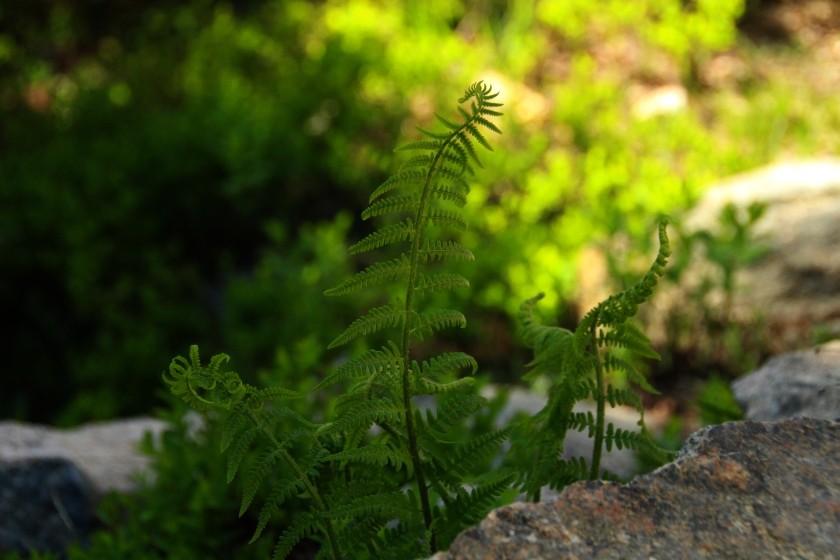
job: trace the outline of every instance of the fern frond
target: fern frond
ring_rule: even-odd
[[[467,223],[465,218],[460,213],[442,210],[430,210],[428,214],[427,219],[432,223],[453,229],[457,231],[463,231],[467,229]]]
[[[627,430],[620,428],[616,428],[612,423],[608,423],[605,436],[605,444],[607,451],[611,451],[613,444],[620,450],[625,448],[632,449],[637,449],[648,444],[649,437],[642,433]]]
[[[419,251],[419,256],[422,261],[448,260],[453,260],[470,261],[474,260],[474,256],[471,251],[459,243],[452,241],[427,241]]]
[[[491,151],[493,151],[492,147],[486,139],[474,124],[469,124],[464,127],[482,146]]]
[[[415,226],[412,219],[408,218],[400,223],[388,225],[370,234],[350,247],[348,250],[349,255],[354,255],[377,249],[389,244],[400,243],[413,239]]]
[[[606,393],[606,398],[607,400],[613,408],[619,406],[631,406],[639,412],[643,412],[644,408],[638,394],[634,391],[630,389],[617,389],[611,385],[608,385]]]
[[[420,204],[420,198],[415,195],[393,195],[378,200],[371,204],[363,211],[361,215],[364,220],[390,213],[395,213],[407,211],[416,211]]]
[[[288,555],[301,540],[318,531],[321,529],[317,516],[310,512],[300,512],[295,515],[290,526],[287,527],[279,537],[273,553],[272,560],[284,560]]]
[[[318,390],[351,378],[372,376],[384,370],[392,369],[400,372],[400,365],[403,359],[396,346],[391,343],[389,347],[383,347],[379,350],[370,350],[340,366],[316,386],[313,390]]]
[[[402,414],[402,408],[389,400],[378,399],[359,403],[343,413],[332,423],[325,424],[316,432],[318,436],[351,431],[357,429],[368,429],[374,422],[399,424]]]
[[[240,518],[247,510],[256,494],[259,487],[272,469],[280,456],[280,450],[276,448],[270,448],[265,451],[257,462],[249,469],[248,474],[244,477],[243,488],[243,494],[239,512]]]
[[[224,453],[228,448],[231,443],[247,423],[249,418],[243,406],[240,405],[235,407],[225,420],[222,426],[220,437],[220,450]]]
[[[436,273],[434,274],[423,274],[419,275],[415,288],[418,293],[421,292],[432,293],[440,291],[470,286],[470,282],[464,277],[458,274],[450,273]]]
[[[604,354],[603,358],[603,362],[605,369],[613,371],[621,371],[625,373],[630,381],[636,384],[650,394],[660,394],[638,370],[632,362],[618,357],[609,352]]]
[[[439,183],[429,191],[435,198],[445,200],[454,204],[459,207],[464,207],[467,202],[467,193],[464,192],[456,186],[453,186]]]
[[[598,339],[598,343],[600,347],[615,347],[626,348],[641,357],[657,360],[660,358],[659,354],[653,349],[651,341],[643,331],[631,321],[629,320],[616,326],[612,329],[606,332],[602,331]]]
[[[444,146],[444,142],[438,141],[421,140],[404,144],[397,147],[395,151],[427,150],[429,151],[436,152]]]
[[[439,518],[433,529],[440,533],[442,542],[447,545],[465,528],[476,524],[485,518],[491,509],[497,505],[497,499],[508,489],[516,477],[511,471],[498,471],[485,481],[469,491],[459,493],[456,498],[447,504],[445,515]]]
[[[409,519],[416,518],[419,512],[415,509],[404,493],[400,491],[390,492],[367,496],[344,502],[331,508],[327,514],[331,518],[335,519],[348,518],[366,518],[370,517],[387,519],[398,518]]]
[[[423,428],[423,433],[433,435],[434,437],[445,436],[447,431],[453,427],[456,423],[488,405],[489,401],[483,397],[470,393],[456,393],[440,401],[437,411],[427,410],[425,418],[420,412],[416,411],[418,426]]]
[[[390,177],[377,188],[370,196],[369,203],[372,203],[387,193],[398,188],[408,185],[422,185],[426,175],[423,171],[411,169],[399,172]]]
[[[325,291],[324,295],[331,296],[344,295],[363,288],[388,282],[407,278],[410,271],[410,263],[408,257],[404,254],[397,258],[386,262],[376,263],[357,273],[337,286]]]
[[[437,331],[447,328],[457,327],[462,328],[466,327],[466,318],[461,312],[454,310],[445,310],[435,310],[417,315],[410,332],[413,337],[421,340]]]
[[[583,457],[573,457],[559,461],[551,474],[550,482],[546,485],[555,490],[559,490],[575,482],[582,480],[586,480],[589,476],[589,467],[586,461]]]
[[[348,463],[360,463],[370,465],[377,467],[384,467],[389,464],[397,471],[401,470],[404,466],[408,468],[410,477],[412,475],[411,470],[411,458],[406,454],[404,450],[398,449],[386,444],[370,444],[366,446],[348,449],[329,455],[326,460],[333,462]]]
[[[280,507],[287,498],[303,490],[303,484],[297,479],[284,477],[274,484],[266,500],[262,506],[258,515],[258,522],[249,544],[256,542],[270,521],[273,511]]]
[[[501,429],[492,430],[474,437],[449,452],[444,462],[444,470],[448,472],[465,478],[472,473],[483,460],[497,454],[501,445],[508,439],[515,426],[509,426]]]
[[[418,396],[421,395],[440,395],[445,394],[474,385],[476,380],[470,377],[458,379],[447,383],[440,383],[426,379],[422,379],[416,380],[413,386],[413,393]]]
[[[397,308],[392,305],[387,305],[372,309],[365,315],[357,319],[341,334],[328,345],[328,348],[333,348],[345,344],[358,337],[367,335],[376,332],[385,328],[390,328],[398,326],[404,317],[405,311]]]
[[[257,427],[253,427],[241,432],[232,446],[228,447],[227,456],[227,465],[226,482],[230,483],[236,475],[240,464],[245,454],[248,450],[258,431]]]
[[[438,355],[422,362],[420,366],[416,361],[412,363],[412,371],[416,372],[421,376],[433,380],[437,380],[448,374],[451,374],[462,369],[470,369],[469,376],[477,373],[478,365],[474,358],[468,354],[460,352],[449,352]]]

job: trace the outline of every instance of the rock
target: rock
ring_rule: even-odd
[[[149,467],[149,459],[138,452],[138,445],[147,431],[157,436],[166,428],[166,423],[156,419],[142,417],[98,423],[91,423],[72,429],[60,429],[11,421],[0,422],[0,465],[25,459],[60,458],[70,461],[83,473],[90,482],[92,491],[97,498],[111,490],[130,492],[136,488],[136,477]]]
[[[823,560],[840,557],[840,437],[840,423],[803,418],[767,423],[745,421],[704,428],[692,435],[674,461],[625,485],[599,481],[575,483],[564,490],[555,501],[538,503],[515,503],[492,511],[481,524],[458,535],[448,551],[436,554],[434,560],[536,559],[543,558],[648,560],[652,558],[668,559],[749,558],[789,558]]]
[[[736,288],[730,311],[733,317],[749,320],[757,317],[763,320],[767,334],[767,355],[776,355],[810,346],[817,336],[840,336],[840,231],[837,225],[840,220],[840,158],[781,163],[737,176],[707,190],[699,203],[684,222],[688,232],[704,229],[714,232],[722,209],[730,202],[740,209],[746,209],[753,201],[766,205],[766,213],[754,226],[753,234],[767,250],[765,256],[737,272]]]
[[[840,420],[840,341],[834,341],[811,350],[785,354],[771,359],[759,369],[733,382],[732,387],[736,400],[744,408],[747,420],[768,421],[798,416],[829,420]]]
[[[78,468],[69,461],[61,458],[38,458],[0,462],[0,552],[12,551],[24,555],[32,548],[40,552],[47,551],[60,554],[74,541],[85,541],[92,523],[92,500],[90,486]]]
[[[0,553],[7,551],[27,552],[29,548],[61,554],[72,541],[85,541],[91,528],[93,510],[98,500],[109,491],[130,492],[136,488],[138,475],[145,473],[150,460],[139,452],[138,445],[148,431],[157,436],[168,426],[164,421],[148,418],[136,418],[100,423],[92,423],[73,429],[60,429],[11,421],[0,422]]]

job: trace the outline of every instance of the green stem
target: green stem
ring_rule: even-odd
[[[596,413],[596,426],[593,444],[593,449],[589,479],[596,480],[599,478],[599,474],[604,436],[605,422],[605,404],[604,375],[603,366],[597,343],[597,335],[598,317],[596,316],[590,331],[590,347],[594,355],[596,380],[596,392],[595,396],[597,408]]]
[[[287,452],[285,448],[263,424],[250,409],[243,405],[244,409],[252,422],[259,428],[262,433],[279,452],[281,456],[292,469],[305,488],[309,493],[317,509],[323,513],[327,513],[328,509],[319,492],[316,485],[315,485],[293,457]],[[333,527],[332,522],[329,518],[324,517],[325,529],[332,551],[335,560],[340,560],[342,557],[338,540]]]
[[[457,131],[450,136],[436,152],[425,179],[414,223],[414,233],[411,246],[409,276],[406,291],[401,337],[402,367],[402,394],[409,453],[412,461],[426,529],[431,532],[430,543],[432,550],[437,550],[436,535],[432,530],[433,518],[428,488],[417,442],[417,432],[414,424],[410,381],[410,340],[413,323],[415,287],[418,275],[419,263],[431,187],[436,168],[447,146],[456,135]],[[471,121],[467,121],[461,128],[462,129]]]

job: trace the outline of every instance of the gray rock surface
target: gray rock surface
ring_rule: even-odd
[[[624,485],[606,482],[582,482],[567,487],[554,501],[535,504],[517,503],[494,510],[479,526],[469,529],[457,537],[448,551],[435,554],[434,560],[617,559],[623,560],[736,558],[741,559],[803,559],[826,560],[840,557],[840,422],[798,418],[769,423],[737,422],[705,428],[692,435],[674,462]]]
[[[99,423],[92,423],[71,429],[61,429],[12,421],[0,421],[0,465],[27,459],[44,459],[61,458],[73,462],[91,483],[91,488],[96,498],[111,490],[130,492],[136,487],[136,475],[148,468],[148,458],[139,453],[138,445],[147,431],[157,436],[167,427],[165,422],[152,418],[142,417]]]
[[[751,420],[766,421],[800,416],[828,420],[840,420],[840,339],[810,350],[786,354],[772,358],[757,370],[733,382],[732,387],[735,398],[745,411],[746,418]]]
[[[730,178],[706,191],[698,205],[685,220],[688,231],[703,229],[714,231],[720,211],[728,202],[745,209],[752,201],[766,204],[766,213],[755,225],[754,233],[768,250],[766,256],[737,273],[737,289],[731,310],[732,316],[747,321],[757,316],[763,319],[767,333],[768,354],[774,355],[801,349],[812,344],[816,334],[840,337],[840,198],[840,158],[784,162]],[[684,305],[677,297],[671,305]],[[690,273],[689,278],[702,276]],[[695,266],[704,267],[699,261]]]
[[[84,542],[89,532],[92,520],[92,503],[90,487],[82,473],[69,460],[58,458],[37,458],[31,459],[0,462],[0,553],[10,551],[25,554],[31,549],[60,553],[73,541]]]

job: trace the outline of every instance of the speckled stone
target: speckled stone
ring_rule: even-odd
[[[809,350],[795,352],[773,357],[757,370],[734,381],[732,387],[736,400],[744,409],[747,420],[770,421],[799,416],[828,420],[840,420],[840,339]]]
[[[840,422],[802,418],[766,423],[743,421],[705,428],[693,434],[674,461],[625,485],[606,482],[582,482],[567,487],[554,501],[535,504],[517,503],[494,510],[480,525],[458,535],[448,552],[437,553],[433,560],[485,560],[592,559],[651,560],[729,558],[736,559],[803,559],[826,560],[840,557]]]
[[[63,458],[38,458],[0,463],[0,553],[6,552],[27,553],[31,549],[43,552],[61,553],[73,541],[85,542],[92,523],[92,499],[88,482],[76,466]]]

